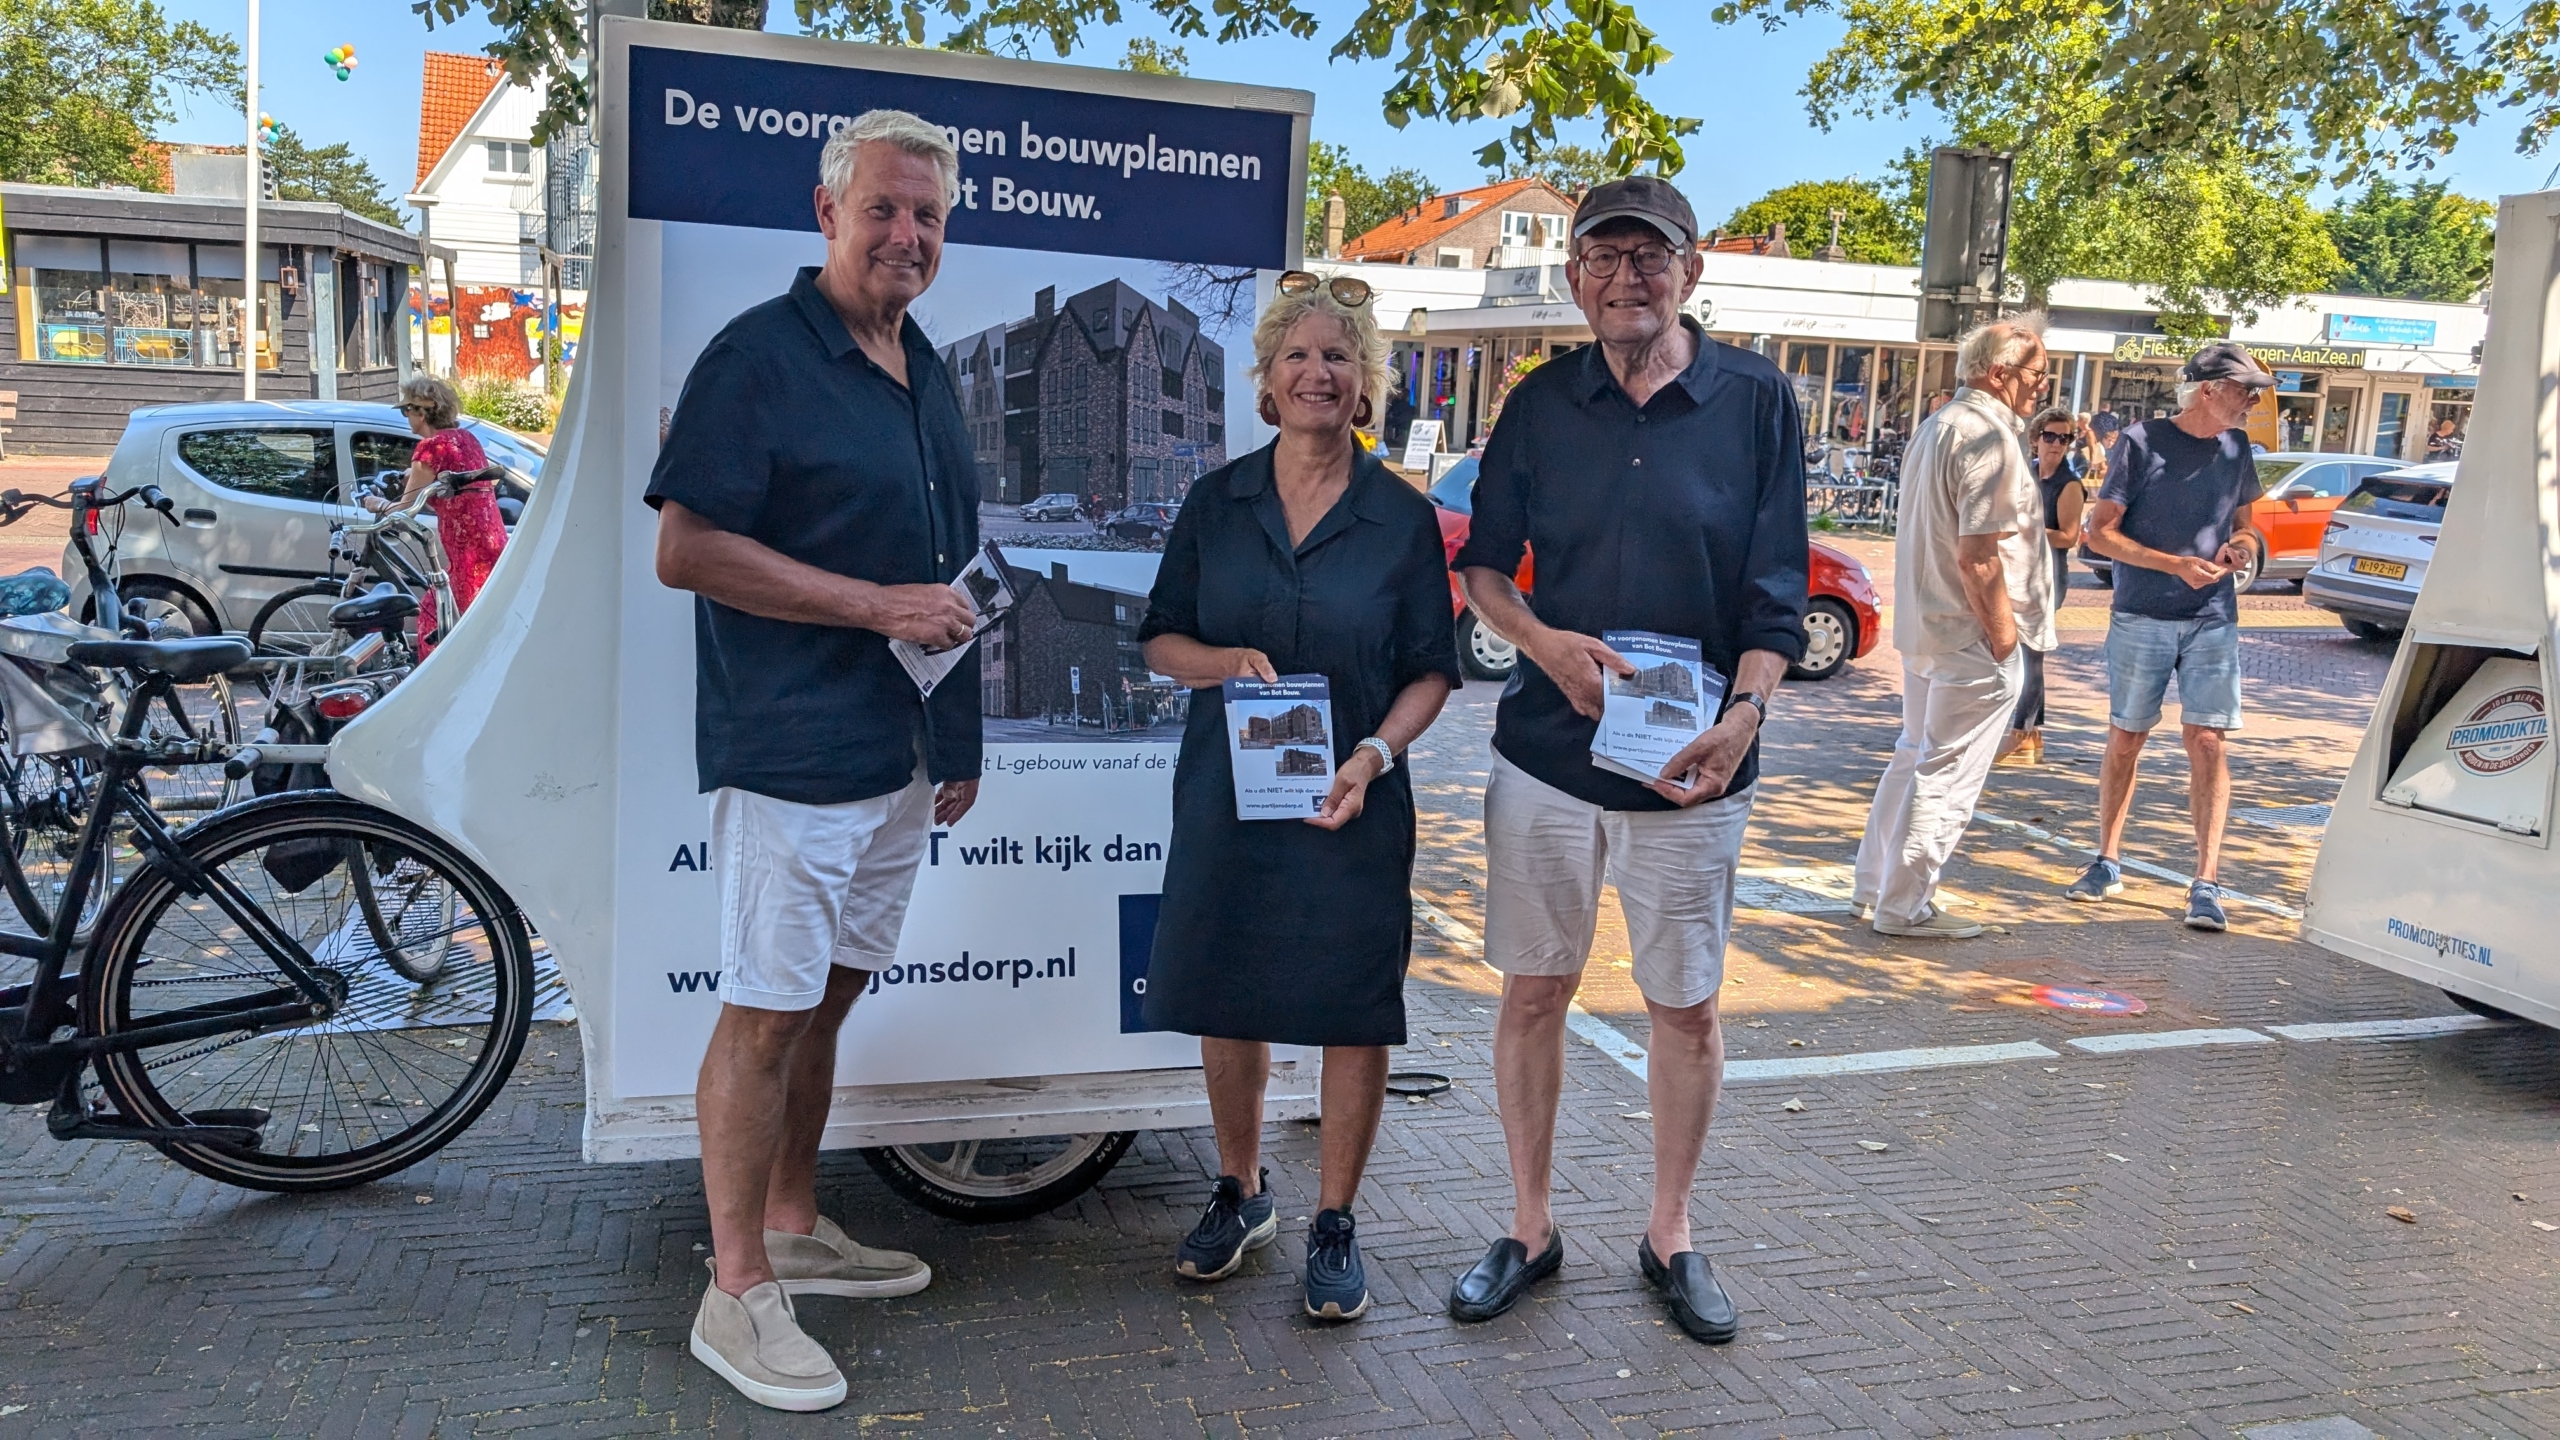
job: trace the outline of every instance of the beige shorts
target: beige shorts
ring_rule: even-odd
[[[823,999],[832,967],[877,971],[893,960],[930,830],[934,791],[920,769],[905,789],[868,800],[822,805],[791,802],[729,787],[712,792],[712,828],[722,895],[722,999],[731,1005],[784,1012],[812,1009]]]
[[[1590,958],[1603,883],[1616,885],[1633,949],[1633,979],[1649,1002],[1684,1009],[1713,997],[1722,986],[1741,847],[1757,786],[1683,810],[1650,812],[1611,811],[1563,793],[1494,754],[1484,818],[1488,871],[1485,961],[1508,976],[1578,976]]]

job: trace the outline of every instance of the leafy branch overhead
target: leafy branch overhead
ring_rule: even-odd
[[[1665,114],[1644,96],[1642,85],[1670,55],[1627,0],[1367,0],[1328,51],[1332,58],[1393,61],[1397,78],[1381,99],[1385,117],[1400,128],[1414,119],[1511,119],[1508,135],[1478,152],[1487,167],[1532,157],[1556,144],[1558,122],[1597,117],[1608,142],[1607,162],[1618,174],[1649,166],[1671,174],[1683,164],[1681,138],[1697,132],[1699,121]],[[1292,0],[1144,0],[1127,7],[1108,0],[794,0],[797,19],[812,34],[887,44],[1027,55],[1035,46],[1069,58],[1083,45],[1088,27],[1120,25],[1128,12],[1153,13],[1176,39],[1229,43],[1270,35],[1320,40],[1320,20]],[[518,81],[546,95],[538,137],[584,118],[589,87],[570,67],[581,51],[573,0],[414,0],[431,27],[481,12],[503,33],[488,49]]]

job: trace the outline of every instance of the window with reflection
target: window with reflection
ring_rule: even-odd
[[[186,243],[111,239],[107,243],[109,271],[107,306],[110,350],[115,364],[166,367],[196,366],[194,320],[196,295],[191,277],[190,248]]]
[[[107,278],[104,267],[104,246],[96,237],[18,235],[10,249],[17,268],[19,354],[23,360],[104,364],[109,358]]]
[[[1806,432],[1810,435],[1823,435],[1824,400],[1828,385],[1831,346],[1825,343],[1787,342],[1785,349],[1784,369],[1794,387]]]

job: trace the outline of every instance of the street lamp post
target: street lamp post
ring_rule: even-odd
[[[258,341],[260,337],[258,235],[262,174],[258,102],[259,80],[259,0],[247,0],[245,121],[246,125],[246,167],[244,256],[243,399],[254,401],[257,397]]]

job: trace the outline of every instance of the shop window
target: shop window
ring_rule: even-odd
[[[1824,400],[1828,385],[1831,346],[1824,343],[1788,342],[1783,367],[1794,386],[1806,433],[1816,435],[1823,434]]]
[[[20,359],[76,363],[106,363],[110,354],[107,284],[102,243],[95,238],[19,235],[11,247],[18,267]]]
[[[2459,459],[2466,439],[2471,407],[2471,391],[2438,389],[2431,392],[2428,433],[2422,459],[2432,462]]]
[[[1835,371],[1831,384],[1831,413],[1827,432],[1833,439],[1861,445],[1868,439],[1873,419],[1871,408],[1875,351],[1868,347],[1837,347]]]
[[[244,259],[241,246],[200,244],[194,247],[196,278],[195,346],[203,364],[217,368],[239,368],[244,346],[254,343],[260,370],[274,370],[278,364],[277,328],[282,322],[281,258],[277,247],[260,247],[259,313],[264,327],[254,338],[246,334],[246,292],[243,281]]]
[[[178,442],[178,455],[191,469],[215,485],[235,491],[277,499],[330,503],[338,497],[335,430],[322,428],[246,428],[197,431],[183,435]]]
[[[188,245],[175,243],[111,239],[108,243],[109,278],[106,301],[111,355],[115,364],[178,367],[194,366],[193,288]]]
[[[2386,391],[2379,397],[2374,453],[2387,458],[2406,458],[2405,449],[2412,396],[2407,393]]]

